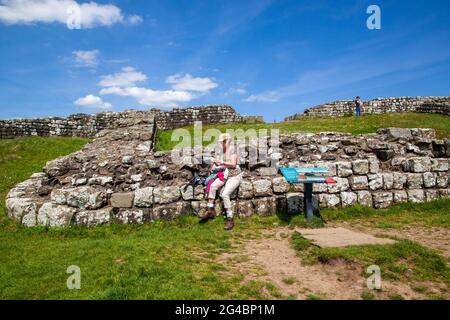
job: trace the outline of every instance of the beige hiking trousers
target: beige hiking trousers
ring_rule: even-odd
[[[222,181],[219,179],[217,179],[211,184],[210,189],[208,196],[209,199],[215,199],[217,191],[219,188],[223,187],[220,193],[220,197],[222,198],[224,207],[226,209],[231,209],[231,202],[230,197],[233,192],[238,188],[242,180],[243,172],[235,176],[229,177],[226,181]]]

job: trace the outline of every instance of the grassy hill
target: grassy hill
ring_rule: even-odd
[[[359,134],[374,133],[380,128],[392,127],[409,128],[435,128],[438,138],[450,137],[450,117],[444,115],[417,113],[404,113],[392,114],[365,115],[359,118],[351,116],[332,118],[328,117],[324,118],[305,118],[297,121],[268,124],[241,123],[230,125],[207,125],[203,126],[203,131],[213,128],[218,129],[223,132],[229,129],[257,129],[279,129],[281,133],[292,132],[313,132],[313,133],[326,131],[349,132],[353,134]],[[157,132],[156,150],[170,150],[178,143],[171,140],[173,130],[166,130]],[[193,134],[193,126],[183,128]]]

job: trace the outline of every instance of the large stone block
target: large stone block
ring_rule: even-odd
[[[77,187],[79,188],[74,188],[68,191],[66,198],[67,205],[84,210],[91,210],[98,209],[102,207],[106,204],[106,193],[102,190],[96,189],[89,187]]]
[[[339,162],[335,165],[337,165],[337,175],[340,177],[348,177],[352,175],[353,174],[352,167],[352,163],[350,162]]]
[[[368,180],[367,176],[363,175],[365,176],[351,176],[349,179],[349,183],[352,190],[367,190],[368,188]]]
[[[407,165],[410,171],[416,173],[421,173],[425,172],[430,171],[431,167],[431,159],[428,157],[415,157],[407,160]]]
[[[277,177],[272,179],[272,184],[274,193],[284,193],[288,192],[290,188],[290,184],[288,183],[284,177]]]
[[[253,204],[254,203],[250,200],[241,200],[237,202],[237,211],[239,216],[242,217],[247,217],[251,216],[255,212]]]
[[[380,173],[379,172],[379,162],[377,158],[375,157],[370,157],[368,158],[369,164],[369,173],[374,174]]]
[[[189,203],[185,202],[176,202],[178,203],[174,203],[159,205],[154,206],[152,210],[152,215],[151,213],[152,220],[169,220],[174,219],[180,216],[189,212],[190,208],[190,207]]]
[[[180,188],[176,186],[169,186],[167,187],[155,187],[153,190],[153,199],[155,204],[166,204],[174,202],[180,199],[181,195]]]
[[[345,207],[351,206],[357,203],[357,194],[353,192],[341,192],[340,194],[341,198],[342,206]]]
[[[383,189],[385,190],[389,190],[393,188],[394,178],[392,173],[384,173],[382,174],[383,178]]]
[[[429,189],[425,190],[425,195],[426,201],[431,201],[435,200],[439,198],[439,194],[437,190],[433,189]]]
[[[271,180],[261,179],[253,182],[253,188],[254,196],[259,197],[264,196],[268,196],[272,194],[272,184]]]
[[[437,174],[435,173],[430,172],[426,172],[424,173],[423,174],[423,179],[424,187],[427,188],[432,188],[436,186],[436,180]]]
[[[287,207],[287,213],[293,215],[303,211],[303,194],[299,193],[289,193],[286,195]]]
[[[410,189],[417,189],[422,188],[423,184],[423,178],[422,174],[415,173],[411,173],[407,175],[407,187]]]
[[[134,202],[134,206],[139,207],[151,207],[153,203],[153,187],[147,187],[145,188],[139,188],[135,190]]]
[[[400,203],[407,202],[408,200],[408,196],[406,191],[404,190],[395,190],[393,193],[393,200],[395,204]]]
[[[46,202],[40,207],[37,217],[37,224],[42,226],[53,227],[64,226],[68,226],[71,222],[73,217],[77,211],[77,209],[68,206],[62,205],[57,205],[50,202]]]
[[[180,188],[180,189],[183,200],[200,200],[204,199],[204,187],[202,186],[197,186],[194,188],[193,186],[189,185],[185,188],[184,187]]]
[[[76,224],[81,225],[86,225],[90,226],[109,223],[111,219],[112,208],[110,206],[109,208],[105,208],[97,210],[84,210],[77,213],[76,212],[75,218]]]
[[[249,199],[253,198],[253,186],[251,182],[249,181],[243,180],[240,185],[238,189],[238,197],[242,199]]]
[[[382,174],[370,174],[368,175],[369,185],[369,189],[372,190],[377,190],[382,189],[383,185],[383,178]]]
[[[420,189],[416,189],[414,190],[409,190],[407,191],[408,195],[408,201],[415,203],[420,203],[425,201],[425,195],[424,190]]]
[[[328,184],[328,193],[339,193],[345,191],[347,191],[349,188],[349,184],[348,179],[344,178],[335,178],[336,182],[337,183]]]
[[[436,187],[441,188],[445,188],[448,186],[449,180],[449,175],[446,173],[439,172],[436,179]]]
[[[371,207],[373,206],[373,202],[371,193],[368,191],[358,191],[357,194],[358,203],[362,205],[367,207]]]
[[[357,175],[361,175],[369,173],[369,161],[367,160],[356,160],[352,162],[353,172],[353,173]]]
[[[436,172],[444,172],[449,170],[449,159],[443,158],[442,159],[438,158],[439,159],[431,159],[431,170]]]
[[[374,207],[378,209],[386,208],[390,206],[392,204],[393,200],[393,193],[391,192],[374,192],[373,194],[372,192],[373,203]]]
[[[262,216],[267,216],[275,214],[277,210],[276,205],[276,198],[274,197],[266,197],[264,198],[260,198],[254,199],[252,200],[254,208],[255,213]]]
[[[118,213],[115,215],[115,219],[121,223],[124,224],[141,224],[143,223],[145,219],[145,215],[144,210],[149,210],[147,209],[120,209]]]
[[[393,172],[393,189],[400,190],[405,188],[407,181],[407,175],[403,173],[399,172]]]
[[[22,223],[23,217],[26,217],[24,223],[28,226],[34,226],[36,223],[36,219],[38,208],[35,200],[30,198],[7,198],[6,201],[6,205],[8,216]]]
[[[113,193],[111,196],[110,202],[112,207],[119,208],[130,208],[133,206],[134,194],[133,192],[126,192],[122,193]]]
[[[327,208],[334,208],[340,205],[341,203],[340,195],[338,194],[327,194],[323,193],[318,195],[318,199],[319,201],[320,207]]]

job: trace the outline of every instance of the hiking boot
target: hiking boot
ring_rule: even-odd
[[[229,230],[233,229],[234,225],[234,223],[233,218],[227,218],[226,223],[224,228],[225,230]]]
[[[215,212],[214,208],[208,208],[207,214],[205,216],[201,217],[199,222],[201,223],[205,223],[206,222],[210,219],[214,219],[215,217]]]

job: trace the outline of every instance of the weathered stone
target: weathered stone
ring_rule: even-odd
[[[145,188],[139,188],[135,190],[134,195],[134,206],[139,207],[151,207],[153,203],[153,187],[147,187]]]
[[[432,189],[429,189],[425,190],[425,195],[426,201],[431,201],[435,200],[439,198],[439,194],[437,190]]]
[[[190,185],[189,185],[185,188],[180,188],[182,198],[184,199],[182,200],[202,200],[204,197],[204,188],[201,186],[200,185],[195,187],[195,189]],[[230,198],[234,198],[233,196]]]
[[[105,185],[113,183],[113,178],[109,176],[96,176],[89,179],[88,180],[88,185],[98,185],[105,186]]]
[[[407,175],[407,187],[410,189],[415,189],[422,188],[423,182],[423,178],[422,174],[410,173],[408,174]]]
[[[7,198],[6,201],[6,205],[8,216],[20,222],[21,222],[23,217],[27,217],[26,219],[26,223],[31,226],[35,225],[35,217],[33,222],[33,216],[36,217],[38,208],[36,203],[33,199],[29,198]]]
[[[382,174],[370,174],[368,175],[369,185],[369,189],[372,190],[377,190],[382,189],[383,185],[383,178]]]
[[[393,174],[391,173],[382,173],[383,179],[383,189],[385,190],[389,190],[393,188],[394,178]]]
[[[397,190],[393,192],[393,199],[394,203],[398,203],[407,202],[408,200],[408,196],[406,191],[402,190]]]
[[[50,202],[46,202],[40,207],[37,217],[37,224],[43,226],[51,227],[64,226],[68,226],[71,222],[73,217],[77,211],[77,209],[73,208],[63,205],[57,205]]]
[[[98,209],[102,207],[106,202],[106,195],[104,191],[99,190],[88,187],[79,187],[70,190],[67,194],[66,199],[67,205],[84,210],[84,209],[91,210]]]
[[[447,159],[431,159],[431,170],[434,171],[444,172],[449,170],[449,160]]]
[[[335,165],[337,165],[337,175],[340,177],[344,177],[344,178],[352,175],[353,174],[352,167],[352,163],[350,162],[339,162]]]
[[[43,171],[51,177],[61,176],[68,172],[73,166],[74,165],[70,165],[71,161],[70,160],[70,156],[64,156],[58,158],[54,160],[48,161],[43,169]]]
[[[180,216],[189,212],[190,207],[188,203],[186,202],[176,202],[178,203],[174,203],[154,206],[152,210],[152,219],[155,220],[167,220],[174,219]],[[155,190],[157,189],[156,187]]]
[[[297,214],[302,211],[303,211],[303,195],[299,193],[289,193],[286,195],[287,207],[287,213],[293,215],[293,214]]]
[[[339,194],[328,194],[322,193],[324,194],[319,194],[318,197],[320,206],[324,208],[334,208],[341,204],[341,200]]]
[[[238,197],[242,199],[249,199],[253,198],[253,186],[251,182],[243,180],[240,185],[239,188],[238,193]]]
[[[354,174],[361,175],[369,173],[369,164],[368,160],[356,160],[352,162],[353,172]]]
[[[345,207],[351,206],[357,203],[357,194],[353,192],[341,192],[340,194],[341,198],[342,206]]]
[[[326,193],[328,190],[328,185],[325,183],[314,183],[313,186],[313,192],[316,193]]]
[[[193,213],[200,217],[204,217],[207,213],[207,201],[191,201],[191,206]]]
[[[144,221],[144,210],[142,209],[122,209],[115,215],[115,219],[124,224],[131,224],[129,223],[138,224],[142,224]]]
[[[424,173],[423,174],[423,179],[424,187],[427,188],[432,188],[436,186],[436,179],[437,175],[434,173],[430,172],[426,172]]]
[[[366,191],[358,191],[357,193],[358,203],[364,206],[368,207],[372,207],[373,203],[372,196],[370,192]]]
[[[395,172],[393,174],[393,186],[392,184],[393,189],[395,189],[399,190],[404,189],[407,182],[407,175],[403,173]]]
[[[335,178],[336,182],[337,183],[334,183],[328,184],[328,193],[337,193],[341,192],[346,191],[349,189],[349,184],[348,179],[344,178]]]
[[[272,184],[274,193],[285,193],[289,191],[290,187],[289,183],[288,183],[284,177],[277,177],[272,179]]]
[[[368,187],[368,180],[367,176],[363,175],[365,176],[351,176],[348,181],[352,190],[366,190]]]
[[[66,201],[67,195],[68,193],[74,189],[55,189],[57,188],[53,189],[50,195],[51,200],[54,204],[58,204],[63,205],[67,204],[67,199]]]
[[[267,197],[263,198],[259,198],[255,199],[252,200],[254,208],[255,213],[259,215],[264,216],[272,215],[276,213],[276,201],[275,197]]]
[[[96,210],[84,210],[77,213],[76,212],[75,218],[76,224],[81,225],[87,225],[89,226],[102,224],[106,224],[110,222],[112,209],[110,206],[109,208],[107,208]]]
[[[375,152],[379,160],[385,162],[383,161],[387,161],[391,159],[395,156],[395,151],[390,149],[385,149],[387,150],[376,150]]]
[[[253,182],[253,188],[254,196],[258,197],[263,196],[267,196],[271,195],[272,183],[270,180],[260,179],[262,180],[257,180]]]
[[[438,192],[439,192],[439,196],[442,198],[450,198],[450,189],[439,189]]]
[[[410,129],[402,128],[385,128],[378,130],[379,133],[384,134],[385,134],[389,140],[396,140],[400,139],[405,140],[412,138],[411,130]]]
[[[127,156],[123,156],[122,159],[122,163],[124,164],[131,165],[133,162],[133,157],[129,155],[125,155]]]
[[[130,208],[133,206],[134,194],[133,192],[127,192],[123,193],[112,193],[110,202],[112,207],[119,208]]]
[[[441,188],[445,188],[448,186],[449,180],[449,176],[447,173],[443,173],[439,172],[436,179],[436,187]]]
[[[414,190],[409,190],[407,191],[408,197],[408,201],[415,203],[420,203],[425,201],[425,197],[424,190],[420,189],[416,189]]]
[[[253,207],[253,202],[250,200],[240,200],[242,201],[238,201],[237,206],[238,215],[241,217],[248,217],[252,215],[253,215],[254,211],[255,211]]]
[[[331,176],[337,176],[337,167],[336,163],[332,162],[318,162],[316,165],[316,167],[321,168],[319,167],[324,168],[328,171],[328,175]]]
[[[370,157],[369,159],[368,157],[369,165],[369,173],[374,174],[380,173],[379,172],[379,161],[374,157]]]
[[[154,203],[159,204],[166,204],[174,202],[180,199],[181,195],[181,193],[179,187],[174,186],[170,186],[168,187],[158,187],[153,189],[153,195]]]
[[[374,192],[373,194],[372,192],[373,203],[374,207],[378,209],[386,208],[390,206],[392,204],[393,200],[393,193],[391,192]]]
[[[412,172],[417,173],[421,173],[425,172],[430,171],[431,167],[431,161],[429,157],[414,157],[416,158],[411,158],[407,160],[409,170]]]
[[[146,160],[147,165],[149,169],[153,170],[154,169],[158,169],[160,166],[159,162],[153,159],[148,159],[150,160]]]

